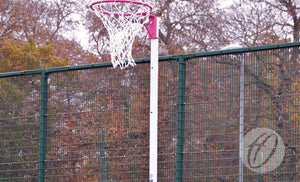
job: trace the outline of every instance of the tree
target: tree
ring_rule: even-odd
[[[67,57],[63,59],[59,58],[54,55],[54,50],[53,43],[45,46],[37,46],[34,42],[33,38],[29,37],[27,42],[20,41],[16,41],[14,45],[11,41],[5,41],[3,47],[2,45],[1,52],[2,56],[0,64],[0,72],[9,72],[27,70],[42,68],[57,67],[69,65],[69,62]]]
[[[60,58],[68,57],[69,61],[70,61],[70,65],[76,65],[91,64],[99,62],[99,59],[97,55],[89,51],[82,47],[79,43],[74,40],[71,40],[65,39],[62,41],[56,41],[53,43],[53,47],[55,44],[55,56],[59,57]],[[106,61],[109,61],[107,58]]]
[[[6,38],[13,38],[14,29],[18,29],[19,27],[19,20],[17,14],[16,16],[16,12],[13,11],[13,2],[11,1],[6,0],[0,3],[0,43],[1,46]]]
[[[298,1],[296,0],[255,0],[263,4],[269,9],[272,10],[277,13],[276,14],[275,18],[274,23],[278,24],[279,27],[283,29],[284,34],[287,34],[292,35],[292,41],[297,42],[295,41],[300,41],[300,6]]]
[[[222,10],[218,8],[219,4],[216,0],[210,1],[205,0],[197,1],[183,1],[165,0],[163,1],[152,1],[155,7],[154,12],[155,15],[161,18],[160,35],[161,40],[166,48],[166,54],[177,54],[186,52],[207,51],[216,49],[222,45],[227,44],[227,39],[223,33],[223,21]]]
[[[161,55],[179,54],[182,53],[200,51],[206,51],[216,49],[222,45],[226,44],[228,42],[222,30],[222,11],[216,7],[218,4],[216,0],[210,1],[205,0],[197,1],[184,1],[165,0],[161,1],[151,1],[154,8],[153,14],[160,18],[160,37],[161,43],[160,47]],[[108,37],[107,33],[101,21],[94,15],[89,12],[86,16],[87,23],[85,24],[91,36],[90,41],[93,42],[98,54],[103,56],[103,53],[107,53]],[[140,36],[144,38],[137,39],[133,47],[133,54],[135,58],[145,57],[149,57],[150,53],[150,46],[147,37],[147,32],[145,29]]]
[[[40,1],[28,0],[30,1],[14,0],[11,1],[5,0],[0,5],[1,10],[0,28],[1,32],[0,36],[3,38],[8,39],[14,38],[15,39],[25,40],[29,36],[33,37],[38,43],[52,42],[60,38],[67,32],[74,29],[77,23],[77,21],[72,18],[72,15],[78,12],[77,3],[71,0],[59,1],[48,1],[44,0]]]
[[[25,41],[28,36],[32,37],[37,45],[47,45],[51,42],[54,49],[55,56],[62,56],[61,52],[65,52],[62,58],[67,57],[66,53],[73,55],[83,55],[79,56],[70,56],[70,62],[73,64],[82,63],[82,60],[87,60],[86,63],[98,60],[90,54],[87,58],[82,59],[83,56],[88,54],[80,45],[81,44],[71,39],[74,39],[72,31],[77,28],[78,20],[72,17],[75,15],[79,16],[80,13],[79,2],[70,0],[62,1],[49,1],[45,0],[41,1],[29,0],[30,1],[14,0],[11,1],[5,0],[0,5],[1,12],[0,21],[0,46],[3,46],[5,40],[9,40],[11,42],[16,40]]]
[[[295,41],[299,41],[300,23],[300,17],[299,5],[293,0],[252,0],[250,1],[243,1],[239,4],[234,4],[228,9],[226,11],[227,20],[224,28],[230,38],[231,43],[239,43],[245,46],[252,46],[272,44],[288,42]]]

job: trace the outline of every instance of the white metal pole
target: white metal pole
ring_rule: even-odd
[[[156,31],[156,36],[153,37],[155,38],[151,38],[151,53],[150,72],[150,143],[149,170],[149,181],[152,182],[157,182],[157,174],[158,142],[158,50],[159,44],[158,33],[158,20],[154,23],[157,23],[156,26],[157,30]],[[151,22],[149,23],[153,23],[155,22]]]

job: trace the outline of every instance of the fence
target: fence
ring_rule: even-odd
[[[285,44],[164,57],[160,57],[159,70],[159,98],[158,175],[159,181],[251,181],[296,181],[300,179],[300,92],[299,43]],[[0,181],[148,181],[149,139],[149,59],[139,59],[136,67],[124,70],[112,69],[110,63],[102,63],[98,64],[0,74]],[[274,130],[281,137],[285,147],[283,160],[266,167],[279,166],[275,169],[266,173],[262,171],[256,172],[245,165],[244,136],[257,128],[268,128]],[[258,157],[260,167],[277,151],[274,147],[266,160],[263,155]],[[252,156],[261,149],[254,146]],[[276,137],[275,147],[279,143]],[[258,145],[263,143],[256,141]]]

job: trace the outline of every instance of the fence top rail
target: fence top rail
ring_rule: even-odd
[[[178,58],[188,59],[200,57],[213,56],[229,54],[234,54],[250,52],[268,50],[285,48],[296,47],[300,46],[300,42],[295,42],[291,43],[279,44],[260,46],[242,48],[214,51],[197,53],[187,54],[164,56],[159,57],[159,61],[176,60],[180,59]],[[61,72],[73,70],[78,70],[94,68],[101,67],[105,67],[112,66],[111,62],[103,62],[105,63],[100,63],[83,65],[64,67],[41,69],[24,71],[12,72],[4,73],[0,73],[0,78],[27,75],[41,74],[44,70],[46,74],[57,72]],[[135,62],[138,63],[146,62],[150,62],[150,58],[143,58],[141,59],[136,59]]]
[[[213,56],[229,54],[235,54],[251,52],[268,50],[279,49],[295,47],[299,47],[300,46],[300,42],[294,42],[292,43],[278,44],[259,46],[251,47],[239,48],[222,50],[206,52],[190,54],[187,54],[183,55],[185,59],[199,57]]]

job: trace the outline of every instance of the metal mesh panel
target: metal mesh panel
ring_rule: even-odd
[[[3,78],[0,81],[0,156],[0,181],[36,181],[38,177],[38,160],[39,138],[39,124],[40,102],[40,84],[39,75],[35,76],[30,76]]]
[[[48,126],[47,171],[47,180],[64,181],[67,179],[70,181],[100,181],[100,179],[123,181],[129,181],[145,179],[148,177],[148,142],[149,84],[148,65],[140,65],[138,69],[131,69],[122,71],[109,68],[103,68],[57,73],[53,74],[49,77],[50,83],[49,109]]]
[[[167,62],[161,62],[159,65],[160,72],[159,75],[159,90],[158,101],[159,99],[158,108],[159,108],[158,113],[158,181],[175,181],[176,159],[176,145],[177,123],[177,114],[178,80],[178,61],[171,60]]]
[[[300,114],[299,101],[300,88],[299,55],[299,48],[286,48],[284,49],[280,49],[254,52],[250,54],[245,54],[245,124],[244,129],[246,133],[256,128],[262,127],[271,129],[277,132],[283,139],[285,147],[285,157],[279,166],[274,170],[268,173],[260,174],[254,172],[244,167],[245,173],[244,179],[247,181],[261,180],[262,181],[295,181],[300,179],[299,169],[299,158],[300,152],[299,147],[300,141],[299,118]],[[276,163],[269,166],[276,165]]]
[[[296,181],[300,179],[300,140],[300,99],[299,44],[292,44],[252,48],[226,51],[162,57],[159,66],[158,121],[158,181],[168,181],[246,181]],[[148,181],[149,176],[149,88],[149,63],[140,61],[136,67],[124,70],[114,69],[105,64],[38,70],[23,72],[0,74],[0,181]],[[266,141],[276,135],[270,135],[263,140],[258,140],[262,135],[255,138],[250,145],[244,145],[246,136],[257,128],[268,128],[276,132],[282,139],[285,150],[282,152],[283,160],[267,164],[277,147],[269,150]],[[250,162],[245,157],[251,157],[254,165],[264,166],[275,169],[266,172],[256,171],[241,163]],[[270,152],[268,157],[261,154],[262,148],[267,148]]]
[[[229,55],[217,56],[191,59],[187,64],[186,110],[185,133],[184,156],[184,173],[183,177],[184,181],[225,181],[229,179],[236,179],[238,174],[239,138],[239,88],[239,66],[232,63],[237,60],[239,56]]]
[[[288,48],[284,49],[269,50],[227,55],[219,55],[192,59],[187,62],[185,130],[183,181],[237,181],[239,178],[239,171],[244,170],[243,179],[247,181],[291,181],[299,179],[299,81],[299,48]],[[239,153],[240,149],[239,126],[244,125],[243,129],[244,135],[256,128],[268,128],[273,130],[279,134],[282,138],[285,146],[284,160],[277,163],[269,164],[268,168],[279,165],[279,167],[267,173],[254,172],[246,167],[239,168]],[[242,59],[245,63],[244,70],[244,77],[241,81],[241,66]],[[244,108],[241,112],[241,94],[244,98]],[[255,148],[252,152],[259,152],[261,148]],[[244,88],[239,84],[244,81]],[[263,162],[270,159],[262,158]],[[259,145],[261,141],[254,144]],[[244,93],[240,92],[242,88]],[[242,122],[241,115],[243,116]]]
[[[148,179],[149,139],[149,64],[140,64],[137,69],[119,70],[115,70],[111,68],[101,68],[85,70],[57,73],[49,75],[48,131],[47,136],[46,179],[52,181],[62,181],[66,180],[73,181],[98,181],[102,180],[117,181],[143,181]],[[175,170],[175,166],[169,163],[174,163],[174,136],[176,128],[172,122],[176,116],[176,88],[176,62],[174,68],[169,65],[174,65],[171,61],[160,64],[161,69],[160,74],[160,88],[159,97],[161,98],[159,108],[160,113],[159,117],[161,121],[159,125],[160,131],[160,153],[161,172],[162,176],[168,176],[168,170],[172,169]]]

